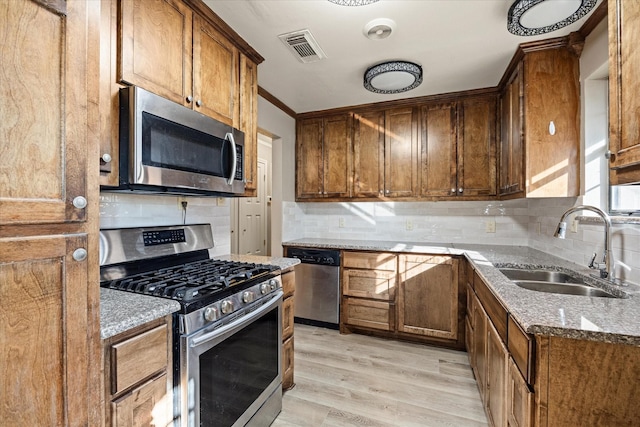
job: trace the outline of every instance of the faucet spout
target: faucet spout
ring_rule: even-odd
[[[590,268],[599,269],[600,273],[600,277],[605,279],[614,280],[614,265],[611,252],[610,230],[611,226],[611,221],[609,216],[607,213],[596,207],[588,205],[579,205],[569,209],[562,215],[554,236],[561,239],[564,239],[566,235],[566,218],[573,213],[584,210],[593,212],[600,216],[604,222],[604,252],[603,256],[604,268],[601,268],[601,263],[595,263],[593,260],[589,266]]]

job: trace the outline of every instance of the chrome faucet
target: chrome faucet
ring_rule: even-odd
[[[562,215],[554,236],[561,239],[565,239],[567,225],[565,221],[568,216],[575,212],[585,210],[593,212],[599,215],[604,220],[604,251],[602,263],[595,262],[596,254],[595,252],[588,266],[589,268],[599,270],[599,277],[605,279],[614,280],[614,265],[611,253],[610,231],[611,223],[609,215],[600,209],[589,205],[581,205],[570,208]]]

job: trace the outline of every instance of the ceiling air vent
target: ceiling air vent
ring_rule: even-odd
[[[326,55],[320,47],[308,29],[307,29],[297,31],[280,35],[278,36],[289,49],[293,52],[297,59],[304,63],[309,63],[318,61],[327,57]]]

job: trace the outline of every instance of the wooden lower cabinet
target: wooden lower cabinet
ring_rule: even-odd
[[[397,254],[373,252],[357,252],[343,251],[341,278],[342,288],[341,317],[340,331],[344,333],[355,331],[381,335],[385,337],[398,338],[431,343],[457,348],[464,348],[464,309],[465,305],[463,288],[459,283],[459,278],[464,275],[459,273],[460,262],[456,257],[435,255]]]
[[[485,394],[487,379],[486,381],[487,363],[486,353],[487,343],[487,329],[488,317],[474,293],[471,299],[474,300],[472,316],[474,327],[474,331],[473,340],[468,350],[471,354],[472,368],[484,403],[486,403],[486,392]]]
[[[490,424],[496,427],[502,427],[506,426],[506,402],[507,398],[506,387],[506,379],[509,355],[506,348],[496,330],[491,323],[488,323],[487,330],[486,355],[486,411]]]
[[[507,384],[507,415],[507,427],[529,427],[533,426],[533,401],[534,395],[520,372],[513,359],[510,358],[508,363]]]
[[[399,255],[399,292],[397,300],[398,320],[398,331],[406,333],[428,336],[452,340],[457,340],[460,320],[459,315],[458,272],[459,260],[448,256],[412,255]]]
[[[283,295],[282,314],[282,339],[283,343],[282,354],[282,386],[283,390],[288,390],[294,386],[294,304],[295,282],[295,270],[293,269],[282,273],[281,277],[284,296]]]
[[[170,426],[173,420],[172,375],[172,347],[171,316],[167,316],[107,339],[103,343],[105,378],[105,393],[107,404],[105,415],[105,426],[119,427],[144,426]]]

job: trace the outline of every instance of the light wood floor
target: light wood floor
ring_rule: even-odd
[[[471,371],[466,353],[417,344],[374,338],[356,334],[340,335],[337,331],[295,324],[295,387],[284,394],[282,411],[271,427],[331,427],[364,426],[380,427],[397,426],[405,427],[420,426],[488,426],[476,384]]]

